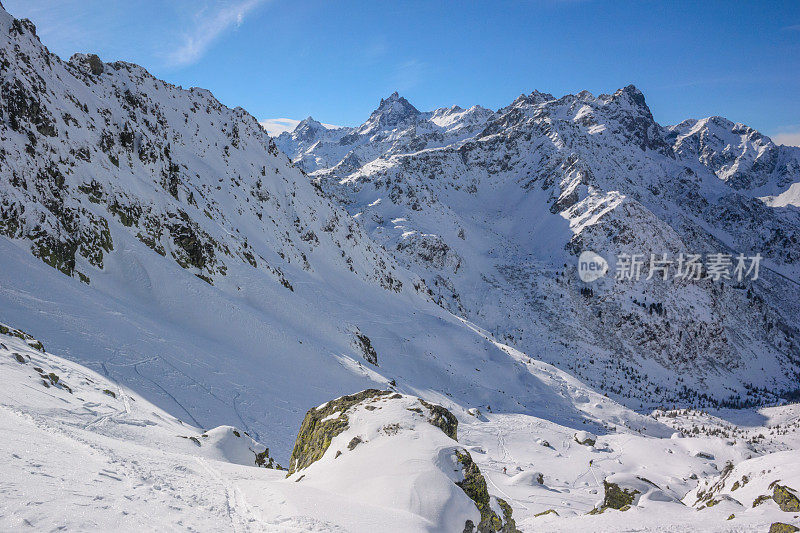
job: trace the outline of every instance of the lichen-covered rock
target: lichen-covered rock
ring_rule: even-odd
[[[391,395],[392,392],[373,389],[368,389],[355,394],[343,396],[308,411],[301,425],[290,459],[289,474],[305,468],[322,457],[330,445],[332,439],[344,431],[348,426],[347,410],[356,405],[368,399]]]
[[[481,515],[481,520],[477,527],[477,533],[491,533],[495,532],[510,533],[517,531],[511,508],[506,501],[489,495],[486,482],[484,477],[470,455],[468,451],[461,449],[454,452],[458,462],[462,467],[463,480],[455,483],[473,500]]]
[[[291,458],[289,477],[293,480],[323,490],[340,490],[343,483],[354,497],[362,486],[371,499],[379,488],[386,506],[400,507],[413,514],[418,514],[448,530],[456,523],[459,530],[483,533],[511,533],[517,531],[510,506],[506,501],[489,494],[486,481],[468,451],[456,443],[458,420],[448,409],[419,398],[390,391],[370,389],[338,398],[309,411],[302,424]]]
[[[770,499],[770,495],[761,495],[754,499],[754,500],[752,504],[752,507],[756,507],[762,504]]]
[[[633,507],[645,507],[651,502],[673,502],[683,504],[680,500],[648,479],[630,474],[618,473],[608,477],[603,481],[604,489],[604,498],[600,506],[592,510],[589,514],[598,514],[610,509],[625,511]]]
[[[797,495],[795,490],[785,485],[776,484],[773,488],[773,499],[783,512],[800,512],[800,500]]]
[[[383,398],[393,399],[410,398],[387,390],[368,389],[355,394],[343,396],[308,411],[299,431],[292,454],[290,462],[289,474],[305,468],[323,456],[330,445],[331,440],[349,427],[347,411],[361,403]],[[457,430],[458,422],[455,416],[443,407],[415,397],[415,405],[407,409],[423,415],[430,424],[441,429],[449,437],[457,441]],[[354,436],[347,447],[352,451],[361,441],[361,437]],[[400,425],[396,423],[387,425],[395,432],[399,430]],[[375,405],[365,405],[366,410],[375,410]]]
[[[465,450],[455,452],[456,459],[461,464],[462,468],[463,480],[455,483],[461,487],[464,491],[475,503],[481,515],[481,521],[478,526],[478,531],[482,530],[481,528],[490,525],[499,525],[499,519],[490,507],[490,498],[485,480],[478,467],[473,461],[471,455]]]
[[[626,506],[630,506],[634,502],[635,496],[640,493],[638,490],[621,488],[618,484],[605,481],[603,482],[605,493],[602,507],[606,508],[621,509]]]
[[[0,334],[15,337],[24,341],[27,345],[40,351],[44,351],[44,347],[41,342],[22,330],[11,327],[4,324],[0,323]]]
[[[790,524],[776,522],[771,524],[769,531],[769,533],[792,533],[800,531],[800,528]]]
[[[421,399],[420,398],[420,403],[429,410],[428,421],[433,425],[440,428],[444,433],[454,440],[458,441],[457,434],[457,430],[458,422],[455,416],[448,410],[441,406],[427,402]]]

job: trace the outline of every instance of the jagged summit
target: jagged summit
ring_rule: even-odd
[[[642,113],[654,121],[650,110],[646,103],[644,94],[635,85],[631,84],[619,89],[611,95],[602,95],[597,99],[611,103],[617,103],[627,110]]]
[[[321,126],[322,124],[314,119],[312,116],[308,116],[299,123],[297,127],[298,128],[305,126],[314,126],[318,125]]]
[[[537,89],[528,94],[521,94],[507,106],[499,110],[499,113],[502,114],[512,108],[527,105],[536,105],[556,99],[552,94],[539,92]]]
[[[309,116],[297,124],[297,125],[291,134],[295,139],[303,141],[310,141],[328,129],[321,123],[317,121],[310,116]]]
[[[389,97],[381,100],[379,106],[373,111],[365,125],[369,129],[373,129],[379,127],[387,128],[396,126],[411,119],[420,115],[420,112],[409,102],[397,92],[393,92]]]

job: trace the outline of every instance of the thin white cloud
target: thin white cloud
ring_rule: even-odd
[[[407,91],[419,85],[423,80],[427,66],[425,63],[414,59],[399,64],[396,68],[393,77],[393,87],[399,91]]]
[[[274,118],[272,119],[264,119],[258,122],[271,136],[275,136],[280,135],[280,133],[293,131],[300,122],[300,120],[285,118]],[[323,126],[329,129],[335,129],[341,127],[335,125],[323,123]]]
[[[800,147],[800,131],[794,132],[784,132],[769,136],[776,144],[781,144],[791,146],[796,146]]]
[[[233,26],[237,27],[241,25],[246,15],[267,0],[242,0],[234,2],[228,2],[214,9],[203,8],[194,16],[195,26],[183,36],[182,43],[172,52],[168,56],[169,63],[174,66],[183,66],[195,63],[202,57],[213,43],[220,35]]]

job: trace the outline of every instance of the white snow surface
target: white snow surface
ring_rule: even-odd
[[[254,467],[254,452],[265,449],[239,429],[225,426],[204,431],[176,419],[126,387],[77,364],[31,346],[31,342],[0,333],[0,424],[2,435],[0,473],[0,530],[11,531],[26,529],[106,530],[301,531],[461,531],[465,519],[477,520],[477,509],[454,482],[462,479],[453,451],[467,449],[487,480],[488,491],[512,504],[517,527],[522,531],[590,529],[594,531],[764,531],[772,521],[798,522],[770,500],[754,508],[753,500],[772,491],[768,485],[777,480],[791,487],[800,486],[800,435],[796,404],[736,414],[768,425],[739,425],[742,435],[733,437],[701,436],[677,439],[650,437],[624,427],[600,436],[594,448],[577,445],[573,428],[528,415],[490,414],[480,420],[461,412],[458,443],[411,409],[422,407],[416,398],[378,399],[368,411],[363,403],[348,411],[349,429],[334,438],[322,459],[286,478],[283,471]],[[595,516],[585,514],[603,500],[603,479],[640,492],[631,511],[610,510]],[[726,426],[713,416],[680,414],[675,417],[658,416],[676,426],[701,422],[707,428]],[[697,491],[710,488],[718,504],[708,508],[697,501]],[[749,444],[749,435],[771,434],[759,447]],[[347,445],[355,435],[362,441],[350,450]],[[544,485],[533,481],[542,472]],[[550,509],[559,513],[535,516]]]

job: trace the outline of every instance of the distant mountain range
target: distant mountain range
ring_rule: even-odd
[[[359,127],[328,129],[310,117],[276,138],[276,145],[323,190],[349,211],[376,241],[427,282],[439,304],[487,329],[501,340],[570,371],[600,389],[647,403],[733,398],[734,403],[756,401],[796,387],[800,358],[798,331],[800,324],[800,148],[778,145],[751,128],[716,116],[665,127],[655,122],[641,91],[630,85],[609,95],[594,96],[586,91],[558,98],[539,92],[522,95],[501,110],[452,107],[423,113],[394,92]],[[652,279],[635,283],[607,278],[589,286],[580,282],[574,272],[580,251],[592,250],[613,261],[619,253],[668,254],[674,260],[681,254],[761,254],[764,258],[760,280],[746,283]]]

